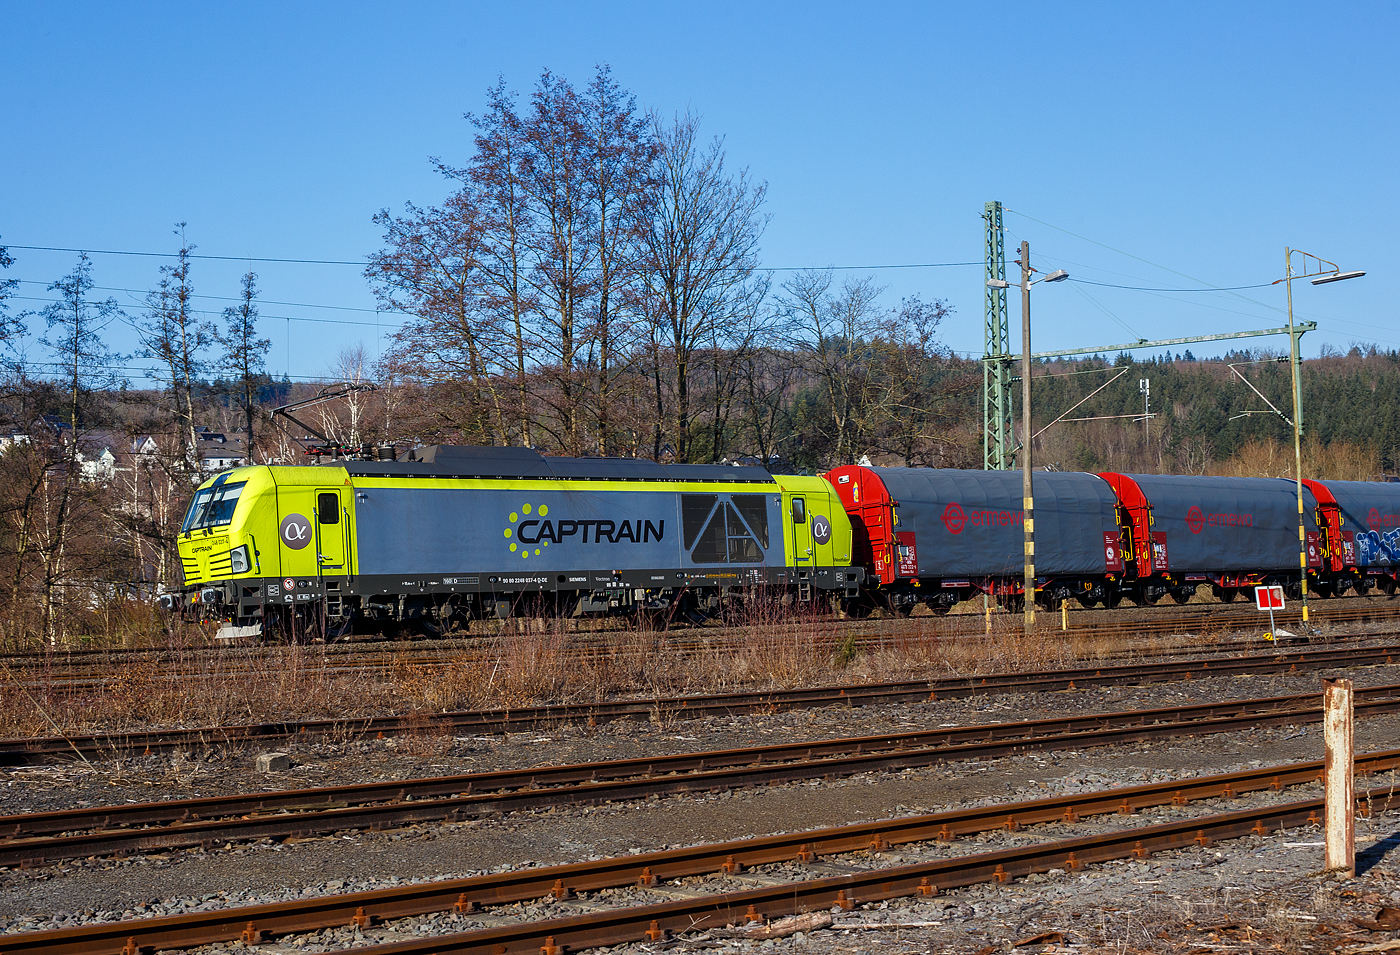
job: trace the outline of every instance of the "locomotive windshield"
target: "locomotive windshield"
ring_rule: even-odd
[[[228,525],[232,520],[237,501],[246,482],[235,482],[204,489],[197,492],[188,512],[180,533],[200,529]]]

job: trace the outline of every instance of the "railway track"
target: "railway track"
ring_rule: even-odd
[[[982,636],[988,621],[980,614],[958,614],[949,616],[858,620],[823,618],[765,622],[757,626],[708,626],[655,633],[644,645],[618,644],[618,634],[637,635],[634,628],[570,630],[556,634],[569,642],[566,651],[583,660],[629,653],[668,653],[684,656],[731,652],[750,643],[756,629],[772,640],[797,633],[807,637],[814,622],[829,634],[814,637],[813,647],[829,650],[853,636],[857,646],[870,650],[913,635],[935,638]],[[177,676],[208,672],[208,659],[223,660],[231,673],[277,664],[263,647],[196,647],[178,651],[143,649],[66,650],[0,654],[0,664],[18,678],[27,678],[42,686],[64,681],[85,688],[97,688],[116,666],[140,662]],[[1164,636],[1262,629],[1258,613],[1250,606],[1202,604],[1147,610],[1076,610],[1069,615],[1068,634]],[[410,644],[375,642],[329,644],[316,650],[325,659],[345,657],[344,669],[360,671],[387,670],[406,664],[444,665],[443,652],[457,653],[456,661],[490,655],[504,632],[499,630],[483,636],[452,636]],[[1400,598],[1372,597],[1313,603],[1311,610],[1314,625],[1336,625],[1400,618]],[[1276,614],[1281,626],[1301,626],[1297,609]],[[989,619],[999,628],[1012,617],[998,612]]]
[[[706,845],[285,902],[94,925],[0,938],[0,955],[130,955],[238,940],[250,945],[288,935],[351,925],[366,928],[389,920],[442,912],[466,913],[551,896],[555,898],[697,876],[720,877],[767,865],[800,863],[820,870],[826,858],[1052,822],[1068,823],[1105,813],[1125,815],[1160,806],[1182,807],[1202,800],[1227,799],[1319,781],[1324,771],[1321,760],[1160,783],[950,811]],[[1196,846],[1256,833],[1315,824],[1322,814],[1323,800],[1314,798],[1117,830],[1111,833],[806,880],[770,879],[767,886],[701,895],[686,899],[354,949],[379,955],[429,955],[453,952],[558,952],[641,941],[661,942],[670,932],[696,932],[801,912],[853,906],[903,896],[927,896],[980,882],[1002,882],[1055,868],[1075,870],[1085,865]],[[1394,772],[1400,764],[1400,749],[1357,756],[1354,770],[1364,777]],[[1357,807],[1369,815],[1398,805],[1393,784],[1358,793]]]
[[[798,743],[488,773],[25,814],[0,817],[0,866],[36,866],[65,859],[197,846],[265,838],[284,838],[430,822],[456,822],[489,814],[570,805],[590,805],[678,793],[703,792],[906,769],[962,760],[995,758],[1035,750],[1070,750],[1184,735],[1201,736],[1275,725],[1319,722],[1323,713],[1315,693],[1238,701]],[[1362,718],[1400,711],[1400,684],[1357,690],[1356,714]]]
[[[435,714],[429,727],[437,733],[497,733],[570,722],[597,723],[619,719],[699,718],[822,706],[908,703],[969,696],[1052,691],[1088,686],[1129,685],[1241,674],[1266,674],[1350,666],[1388,665],[1400,658],[1400,643],[1128,665],[1087,667],[1028,674],[1002,674],[887,683],[580,704],[567,704]],[[353,738],[368,735],[425,732],[424,720],[412,717],[378,717],[361,719],[294,721],[156,731],[0,740],[0,765],[18,765],[57,758],[101,758],[124,754],[144,754],[317,737]]]

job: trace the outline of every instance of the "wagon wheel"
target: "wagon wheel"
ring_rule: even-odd
[[[1214,589],[1215,596],[1223,603],[1231,603],[1238,597],[1239,593],[1238,588],[1228,587],[1218,587]]]
[[[1122,598],[1122,592],[1115,589],[1110,589],[1106,594],[1103,600],[1103,604],[1106,609],[1115,609],[1121,604]]]
[[[915,607],[914,601],[906,601],[898,599],[895,595],[891,595],[884,602],[884,609],[894,616],[904,618],[911,615]]]
[[[1188,603],[1194,595],[1194,588],[1188,590],[1180,588],[1171,591],[1171,598],[1179,605],[1184,605]]]

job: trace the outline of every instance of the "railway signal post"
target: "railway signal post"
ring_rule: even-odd
[[[1267,640],[1276,641],[1278,634],[1275,623],[1274,613],[1275,609],[1281,610],[1286,608],[1282,586],[1255,586],[1256,605],[1259,610],[1268,610],[1270,617],[1270,631],[1266,636]]]

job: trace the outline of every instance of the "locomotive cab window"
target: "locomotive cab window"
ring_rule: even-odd
[[[232,517],[243,488],[246,482],[234,482],[215,486],[199,491],[196,495],[182,527],[182,532],[228,525],[232,522]]]
[[[805,499],[800,497],[794,497],[792,501],[792,519],[794,524],[806,524]]]
[[[338,524],[340,520],[340,511],[338,495],[334,493],[320,493],[317,500],[317,519],[319,524],[326,525]]]

